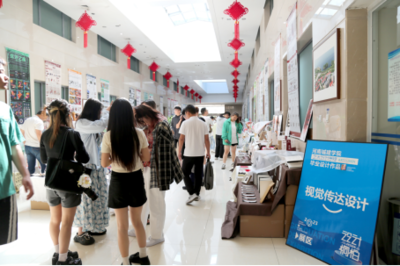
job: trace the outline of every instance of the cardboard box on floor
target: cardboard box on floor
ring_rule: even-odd
[[[293,214],[294,210],[294,206],[285,206],[285,238],[289,237],[288,236],[289,231]]]
[[[285,207],[283,204],[279,204],[275,209],[271,216],[258,216],[240,215],[240,237],[255,237],[280,238],[284,238],[285,214]]]
[[[47,202],[31,201],[31,210],[50,210],[49,205]]]

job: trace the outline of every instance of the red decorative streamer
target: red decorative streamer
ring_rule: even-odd
[[[87,13],[85,10],[85,14],[84,12],[76,23],[76,27],[80,27],[84,32],[84,48],[87,48],[88,43],[87,38],[87,31],[89,31],[92,26],[96,26],[97,24],[97,22],[90,17]]]
[[[153,62],[149,67],[149,68],[153,73],[153,81],[156,81],[155,76],[156,71],[157,71],[159,67],[153,60]]]
[[[130,69],[131,65],[130,63],[131,55],[136,52],[136,50],[128,41],[128,43],[121,51],[128,57],[127,60],[127,68]]]
[[[164,77],[167,81],[167,86],[169,89],[169,81],[172,76],[168,71],[167,72],[164,76]]]
[[[240,34],[239,29],[239,22],[240,21],[236,20],[234,26],[234,35],[236,39],[239,39]]]

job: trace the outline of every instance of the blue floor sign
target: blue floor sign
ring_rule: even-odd
[[[330,264],[355,265],[370,264],[372,250],[380,202],[388,147],[387,144],[353,143],[345,142],[316,141],[309,140],[307,144],[299,188],[288,238],[286,244]]]

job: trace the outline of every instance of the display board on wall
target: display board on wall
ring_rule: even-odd
[[[131,105],[134,106],[135,106],[135,89],[130,87],[129,90],[129,97],[128,99]]]
[[[46,104],[50,104],[53,100],[62,98],[61,97],[61,65],[48,61],[45,61],[45,68],[46,80],[45,85],[46,83]]]
[[[31,95],[30,72],[30,61],[29,54],[23,53],[13,49],[6,48],[8,67],[8,72],[10,76],[9,85],[10,92],[11,96],[11,100],[10,107],[12,108],[13,112],[16,117],[19,124],[23,124],[25,120],[31,116]]]
[[[370,264],[381,197],[381,193],[385,169],[388,145],[382,144],[318,141],[309,140],[307,143],[299,187],[293,215],[287,240],[288,245],[306,253],[329,264],[355,265]]]
[[[101,80],[101,101],[105,106],[109,106],[110,104],[110,85],[109,81],[101,79],[100,82]]]
[[[400,99],[400,48],[393,51],[388,54],[388,122],[400,122],[400,103],[399,105]]]
[[[141,91],[137,89],[136,92],[136,105],[139,106],[140,105],[142,101],[141,100]]]
[[[69,77],[69,102],[71,106],[71,111],[80,114],[82,110],[82,75],[81,73],[74,70],[68,69]]]
[[[86,74],[87,93],[87,99],[91,98],[96,99],[98,98],[97,93],[97,86],[96,77],[88,74]]]
[[[274,109],[275,113],[280,112],[281,110],[281,82],[280,69],[281,65],[280,62],[281,58],[280,53],[280,36],[275,45],[274,64]]]

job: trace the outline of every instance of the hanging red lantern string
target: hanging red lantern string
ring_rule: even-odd
[[[149,68],[153,73],[153,81],[156,81],[156,71],[157,71],[159,67],[153,60],[153,62],[149,67]]]
[[[242,66],[242,62],[238,59],[238,53],[239,52],[235,51],[235,58],[234,60],[230,62],[230,66],[231,64],[236,70],[241,64]]]
[[[200,102],[201,104],[201,99],[203,98],[200,94],[199,96]]]
[[[89,31],[92,26],[96,26],[97,24],[97,22],[90,17],[85,10],[85,13],[81,15],[81,16],[77,22],[75,23],[76,27],[80,27],[84,32],[84,48],[87,48],[88,41],[87,38],[87,31]]]
[[[167,81],[167,86],[169,89],[169,81],[172,76],[169,72],[168,70],[167,72],[164,76],[164,77]]]
[[[232,82],[233,83],[236,85],[237,85],[237,83],[241,82],[239,80],[235,78]]]
[[[128,41],[128,44],[121,50],[127,57],[127,67],[129,70],[131,66],[130,61],[131,63],[131,55],[136,52],[136,50]]]
[[[185,95],[187,98],[188,94],[188,91],[190,87],[186,85],[182,88],[185,90]]]
[[[230,73],[236,78],[241,74],[236,70],[238,69],[236,69],[232,72]]]

